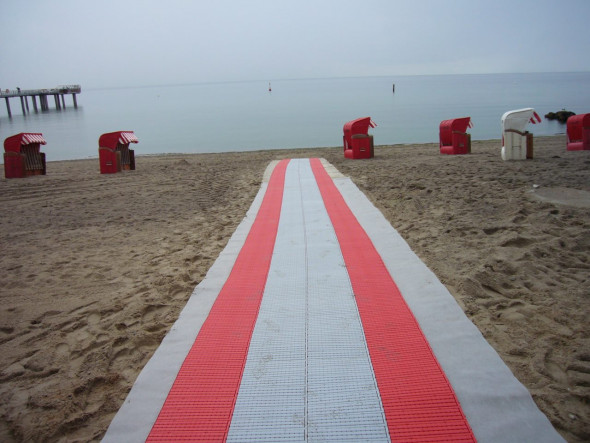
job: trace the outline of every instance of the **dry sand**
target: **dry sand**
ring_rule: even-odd
[[[441,156],[437,144],[377,147],[374,160],[344,160],[341,148],[328,148],[197,155],[138,156],[136,171],[100,176],[97,159],[48,163],[48,175],[0,181],[0,305],[0,441],[99,441],[139,373],[177,317],[184,304],[240,222],[258,190],[264,170],[271,160],[292,157],[324,157],[359,186],[446,286],[519,379],[529,389],[540,408],[569,442],[590,440],[590,198],[590,152],[566,152],[564,136],[535,138],[535,160],[504,163],[500,158],[500,141],[474,141],[471,156]]]

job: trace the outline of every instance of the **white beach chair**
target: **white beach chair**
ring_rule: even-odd
[[[502,129],[502,136],[503,146],[501,152],[502,160],[523,160],[527,159],[527,143],[529,146],[529,158],[532,158],[532,134],[524,130],[529,122],[535,124],[542,121],[533,108],[523,108],[525,109],[514,110],[504,113],[501,119]]]

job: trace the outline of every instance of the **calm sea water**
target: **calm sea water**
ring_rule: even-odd
[[[11,98],[12,119],[8,117],[4,101],[0,101],[0,140],[20,132],[42,132],[48,143],[43,149],[49,161],[96,157],[99,134],[120,130],[133,130],[139,138],[139,144],[134,146],[136,154],[224,152],[284,148],[340,146],[342,142],[342,125],[348,121],[359,117],[370,116],[379,125],[371,131],[377,144],[437,142],[440,120],[470,115],[475,126],[470,130],[473,140],[501,138],[500,117],[509,110],[533,106],[540,115],[565,108],[576,113],[590,112],[590,72],[576,73],[497,74],[481,75],[405,76],[325,79],[272,80],[272,92],[268,91],[268,81],[199,84],[88,90],[82,84],[82,93],[77,96],[78,108],[74,109],[71,96],[66,96],[66,109],[34,113],[30,102],[31,113],[22,116],[20,100]],[[528,130],[537,136],[565,133],[565,125],[544,119],[541,124],[529,125]]]

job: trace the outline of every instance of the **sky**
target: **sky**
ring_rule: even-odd
[[[83,88],[119,87],[210,82],[342,77],[525,72],[590,71],[590,0],[210,0],[0,0],[0,89],[35,89],[67,84],[81,84]]]

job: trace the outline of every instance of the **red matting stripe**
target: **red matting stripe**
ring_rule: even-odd
[[[258,313],[271,261],[280,216],[287,160],[282,160],[275,168],[256,218],[228,278],[214,304],[182,366],[154,425],[146,441],[224,441],[227,435],[248,351],[249,344]]]
[[[450,441],[457,442],[476,440],[452,389],[418,324],[370,239],[344,200],[334,183],[318,159],[312,159],[311,163],[324,203],[337,235],[355,295],[370,355],[381,397],[390,435],[392,441]]]

